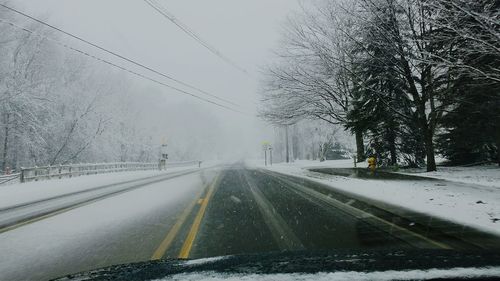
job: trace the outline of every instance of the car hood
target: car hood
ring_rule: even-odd
[[[492,279],[500,277],[500,254],[491,252],[471,252],[465,253],[446,250],[440,250],[424,251],[411,251],[341,252],[314,252],[270,253],[262,254],[227,256],[193,260],[185,260],[173,259],[118,265],[63,277],[57,280],[125,280],[129,281],[142,280],[248,280],[391,280],[472,279]]]

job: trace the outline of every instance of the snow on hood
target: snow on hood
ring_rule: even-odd
[[[374,280],[378,281],[399,280],[426,280],[438,278],[463,278],[461,279],[471,278],[500,277],[500,267],[484,267],[482,268],[462,268],[440,269],[397,271],[356,272],[352,271],[327,273],[305,274],[298,273],[282,274],[252,274],[230,273],[231,274],[213,272],[193,273],[178,274],[167,277],[163,279],[157,279],[153,281],[182,280],[191,281],[214,281],[218,280],[231,281],[246,280],[269,281],[283,281],[292,280],[296,281],[313,280],[317,281],[344,280],[348,281],[357,280]]]
[[[184,262],[184,265],[198,265],[203,264],[210,263],[218,261],[229,258],[231,256],[222,256],[218,257],[214,257],[199,259],[189,260]]]

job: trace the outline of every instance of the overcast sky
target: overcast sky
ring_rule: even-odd
[[[262,140],[272,138],[269,128],[265,129],[255,116],[258,95],[259,69],[272,57],[271,50],[276,47],[280,38],[280,31],[287,15],[298,8],[297,0],[156,0],[178,19],[193,30],[202,38],[240,66],[248,71],[249,75],[243,73],[212,54],[146,4],[144,0],[13,0],[19,8],[55,25],[95,43],[214,94],[239,104],[250,116],[241,115],[209,105],[202,107],[212,116],[216,116],[217,127],[222,127],[231,132],[231,142],[244,142],[257,148]],[[191,101],[196,104],[200,102],[188,97],[183,97],[167,89],[141,81],[148,86],[158,88],[171,103]],[[118,60],[89,47],[88,52],[107,58],[136,70],[132,65],[124,64]],[[81,45],[70,39],[65,39],[71,43]],[[141,69],[140,73],[148,73]]]

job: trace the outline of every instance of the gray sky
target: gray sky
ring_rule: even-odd
[[[297,0],[158,0],[165,8],[193,30],[203,39],[250,73],[246,75],[226,63],[201,46],[141,0],[12,0],[22,9],[55,25],[95,43],[203,89],[209,92],[242,105],[245,111],[250,112],[252,116],[246,116],[221,109],[211,105],[203,106],[210,118],[215,117],[217,128],[224,128],[225,133],[220,132],[221,142],[236,143],[244,143],[248,151],[257,150],[260,146],[260,141],[272,138],[270,130],[254,117],[258,96],[259,67],[263,66],[272,56],[271,49],[275,48],[280,38],[281,26],[289,13],[298,7]],[[163,92],[168,102],[184,104],[189,107],[189,101],[200,103],[192,98],[180,96],[167,89],[141,81],[145,86],[157,88]],[[92,53],[112,60],[135,70],[139,69],[93,49],[84,47]],[[67,39],[71,44],[81,46],[78,42]]]

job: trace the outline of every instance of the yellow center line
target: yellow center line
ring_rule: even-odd
[[[162,258],[173,242],[179,231],[191,212],[198,202],[201,195],[204,189],[201,189],[196,195],[194,200],[186,207],[174,225],[154,253],[151,258],[151,260],[157,260]]]
[[[0,233],[2,233],[30,224],[61,214],[80,207],[94,203],[96,201],[101,200],[100,198],[98,199],[87,202],[75,205],[56,211],[31,219],[9,226],[3,227],[5,228],[0,228]]]
[[[92,204],[94,203],[105,199],[109,197],[105,196],[104,196],[98,198],[92,199],[88,201],[75,204],[76,205],[69,206],[56,211],[50,212],[44,215],[23,221],[10,226],[7,226],[3,228],[0,228],[0,233],[3,233],[9,231],[43,220],[53,217],[57,215],[62,214],[75,209]]]
[[[209,202],[214,191],[218,181],[219,175],[217,175],[210,187],[203,201],[194,221],[183,245],[179,254],[178,258],[184,259],[188,258],[195,240],[202,220]]]

